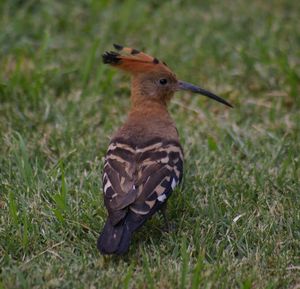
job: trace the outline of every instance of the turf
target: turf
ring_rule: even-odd
[[[300,4],[297,0],[251,1],[101,1],[97,0],[65,1],[35,1],[7,0],[0,3],[0,288],[277,288],[300,288],[300,186],[299,182],[300,116],[299,82],[300,78]],[[169,202],[168,213],[175,227],[174,231],[164,232],[161,218],[157,215],[135,235],[129,254],[124,257],[101,257],[96,248],[96,240],[106,216],[102,198],[101,174],[104,156],[110,136],[125,119],[129,106],[129,78],[102,64],[100,55],[106,50],[110,50],[112,43],[125,44],[152,54],[168,63],[181,79],[200,85],[224,97],[234,105],[234,109],[230,109],[206,98],[179,92],[170,104],[170,111],[177,124],[185,152],[185,176],[182,186],[175,191]]]

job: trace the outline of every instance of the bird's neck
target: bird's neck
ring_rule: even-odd
[[[162,109],[167,110],[167,103],[166,99],[168,98],[159,97],[154,95],[147,95],[139,90],[137,89],[132,89],[131,92],[131,106],[132,108],[145,107],[149,106],[155,108],[159,107]]]
[[[168,140],[178,141],[178,134],[175,125],[168,112],[166,105],[156,101],[151,100],[148,100],[136,103],[133,103],[127,119],[122,127],[116,133],[113,138],[120,138],[126,141],[136,144],[142,144],[148,141],[158,138]]]
[[[144,100],[136,101],[132,101],[131,104],[131,108],[129,114],[129,115],[143,113],[141,114],[147,115],[148,114],[155,115],[155,114],[163,116],[164,115],[169,116],[169,114],[167,110],[167,105],[163,102],[159,100],[150,99],[148,100],[142,99]]]

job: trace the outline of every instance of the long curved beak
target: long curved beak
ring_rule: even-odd
[[[200,87],[194,85],[187,82],[181,81],[179,81],[179,90],[186,90],[203,95],[204,95],[219,102],[232,108],[233,106],[227,102],[227,101],[220,97]]]

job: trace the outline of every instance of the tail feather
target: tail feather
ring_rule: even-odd
[[[123,234],[118,247],[116,251],[114,252],[118,255],[123,255],[128,252],[132,236],[132,232],[133,233],[128,226],[128,224],[124,224],[124,227]]]
[[[123,224],[115,225],[117,226],[112,226],[112,225],[109,219],[107,219],[106,223],[98,239],[97,246],[99,251],[103,254],[113,254],[118,248],[121,238],[123,234],[124,226]]]
[[[125,218],[124,222],[118,224],[114,226],[111,223],[109,219],[107,220],[103,230],[98,239],[97,246],[101,254],[113,254],[122,255],[128,252],[132,236],[132,235],[145,221],[135,214],[129,213]]]
[[[126,217],[124,224],[124,229],[122,237],[120,243],[116,252],[116,254],[121,255],[125,254],[128,250],[130,245],[132,235],[138,228],[142,226],[146,219],[134,213],[130,212]]]

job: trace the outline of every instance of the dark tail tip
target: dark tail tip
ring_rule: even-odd
[[[106,246],[103,239],[104,237],[102,232],[98,238],[97,243],[97,247],[99,251],[102,255],[110,254],[110,252],[109,247],[106,247]]]
[[[126,254],[129,250],[129,248],[131,241],[132,233],[127,229],[129,228],[125,228],[121,239],[119,244],[118,248],[115,253],[118,255],[122,255]]]
[[[113,227],[108,219],[103,230],[100,235],[97,242],[97,247],[101,254],[103,255],[112,254],[123,255],[127,253],[129,249],[132,234],[130,230],[126,224],[121,224],[114,226]]]
[[[108,219],[105,224],[104,228],[99,237],[97,243],[97,247],[101,254],[112,254],[118,249],[120,241],[122,237],[124,228],[123,224],[121,224],[116,226],[112,226],[112,225],[109,219]]]

